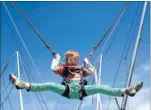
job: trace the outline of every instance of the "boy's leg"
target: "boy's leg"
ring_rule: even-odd
[[[59,94],[63,94],[65,90],[66,89],[64,85],[59,84],[50,82],[46,83],[30,83],[30,88],[26,90],[31,91],[51,91]]]
[[[11,74],[10,73],[10,77],[9,77],[11,82],[15,85],[17,89],[27,89],[29,91],[49,91],[49,90],[53,92],[55,92],[61,94],[66,90],[64,89],[66,89],[64,85],[53,83],[50,82],[46,83],[29,83],[21,80],[16,77],[15,75]]]
[[[127,88],[122,88],[124,89],[118,88],[112,88],[101,85],[89,85],[85,86],[85,90],[88,96],[89,95],[93,95],[98,93],[102,93],[107,95],[119,97],[123,96],[125,94],[131,96],[135,96],[136,93],[142,88],[143,84],[142,80],[141,82],[138,82],[138,83]]]
[[[85,90],[88,96],[89,95],[93,95],[99,93],[101,93],[112,96],[121,97],[123,96],[122,91],[120,88],[112,88],[101,85],[87,85],[85,86]]]

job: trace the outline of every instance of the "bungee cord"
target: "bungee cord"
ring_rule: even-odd
[[[56,54],[52,49],[49,44],[45,41],[43,37],[36,29],[30,22],[28,18],[27,19],[27,15],[26,17],[25,15],[22,11],[20,7],[18,6],[16,2],[13,2],[13,4],[15,7],[23,17],[24,18],[26,22],[31,28],[42,42],[43,42],[47,49],[51,52],[53,57],[55,57]]]
[[[118,15],[114,21],[107,30],[103,36],[102,38],[101,36],[101,38],[98,42],[93,48],[90,54],[89,53],[90,57],[92,57],[94,53],[98,48],[100,45],[110,32],[111,31],[112,31],[114,27],[117,23],[122,14],[124,13],[127,7],[129,2],[126,2],[124,6],[121,10],[119,15]]]
[[[39,70],[38,72],[38,68],[37,68],[35,63],[26,45],[17,27],[11,15],[10,14],[10,13],[5,3],[6,2],[2,2],[6,10],[6,12],[7,12],[10,19],[19,37],[22,43],[24,48],[25,48],[25,50],[27,53],[35,68],[39,76],[41,81],[43,82],[43,78],[41,76]]]
[[[130,38],[132,38],[132,36],[131,37],[129,33],[125,43],[124,48],[121,57],[120,61],[118,66],[116,74],[115,74],[114,80],[112,85],[112,87],[114,87],[117,79],[117,77],[119,73],[119,70],[120,70],[121,64],[124,59],[124,56],[126,51],[126,48],[129,42],[128,42]],[[132,19],[132,22],[129,31],[132,31],[132,27],[133,27],[135,21],[136,15],[138,11],[138,7],[136,8],[136,11],[134,12],[135,13]],[[111,101],[111,97],[109,98],[109,102],[108,101],[107,110],[109,109],[110,101]],[[116,103],[117,103],[117,99],[116,99]],[[133,30],[133,31],[135,31]],[[119,105],[117,104],[117,105]],[[138,5],[137,5],[138,6]],[[136,25],[136,24],[135,24]],[[129,32],[130,33],[130,32]],[[127,71],[126,71],[127,72]]]
[[[91,59],[92,57],[94,52],[97,50],[101,43],[102,43],[109,33],[110,33],[110,34],[103,47],[101,51],[101,53],[103,52],[110,39],[110,38],[118,23],[122,15],[125,11],[128,5],[128,1],[125,5],[125,6],[121,11],[120,16],[118,16],[111,26],[108,29],[104,35],[94,47],[90,54]],[[32,29],[39,38],[44,44],[49,51],[51,52],[53,57],[55,57],[56,54],[49,45],[43,38],[40,34],[30,22],[26,16],[24,14],[20,8],[16,3],[17,2],[13,2],[13,4],[19,12],[24,18],[27,23]],[[124,53],[125,55],[125,61],[126,63],[127,54],[129,51],[129,50],[131,43],[132,39],[131,38],[129,43],[128,43],[130,36],[130,34],[129,34],[124,47],[125,49],[123,51],[122,56],[120,60],[120,62],[118,66],[117,73],[116,72],[115,78],[113,82],[113,88],[116,82],[117,78],[120,68],[122,61],[124,57]],[[4,2],[3,3],[8,14],[13,24],[15,29],[16,29],[17,34],[18,34],[23,45],[33,64],[36,69],[37,72],[42,82],[43,80],[33,60],[31,55],[26,46],[17,28],[7,8],[7,7]],[[10,93],[11,95],[11,90],[10,90],[7,96],[4,100],[1,105],[3,105],[7,98],[9,98]],[[25,70],[26,72],[29,76],[29,80],[30,80],[34,78],[31,73],[30,75],[29,74],[30,73],[26,71],[28,70]],[[133,32],[132,36],[134,33],[134,31],[132,31],[133,27],[133,23],[135,20],[134,18],[132,22],[131,31]],[[78,110],[80,110],[83,100],[83,98],[78,108]],[[92,81],[93,77],[94,76],[90,76],[90,78],[88,82]],[[48,110],[47,106],[45,102],[43,102],[45,106],[47,109]],[[116,97],[115,98],[117,105],[118,103]],[[7,67],[11,61],[6,65],[6,69]],[[44,100],[41,94],[42,101],[44,101]],[[108,110],[108,108],[110,104],[110,101],[107,108],[107,110]],[[25,69],[25,65],[23,64],[22,64],[24,68]],[[4,72],[0,74],[1,77]],[[32,78],[30,79],[30,76],[31,75]],[[7,85],[6,87],[6,92],[7,90]],[[127,51],[126,48],[126,46],[127,47]],[[115,38],[114,36],[114,38],[113,41]],[[119,104],[118,107],[119,109]],[[37,94],[36,96],[38,96]],[[126,53],[125,51],[126,50]],[[106,54],[105,55],[106,57]],[[99,56],[98,57],[99,59]],[[127,67],[128,69],[128,66]],[[39,100],[40,102],[40,99]]]
[[[120,13],[120,15],[118,15],[118,16],[111,26],[109,28],[105,34],[102,38],[93,49],[91,53],[90,54],[91,57],[90,58],[94,55],[93,54],[99,46],[104,39],[109,33],[111,30],[111,34],[110,34],[108,39],[107,40],[107,41],[103,47],[102,51],[101,51],[102,53],[107,44],[109,39],[110,39],[111,36],[116,27],[122,16],[126,10],[129,2],[126,2],[124,6],[124,9],[123,7]],[[80,110],[81,106],[83,102],[83,99],[79,105],[78,110]],[[93,80],[93,76],[92,78],[91,76],[89,80],[91,80],[91,77]],[[100,55],[99,55],[97,59],[99,59]],[[88,82],[89,82],[89,81],[88,80]]]

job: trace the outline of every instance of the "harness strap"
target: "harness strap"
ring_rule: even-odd
[[[63,81],[62,84],[65,85],[66,88],[63,94],[61,95],[68,98],[70,98],[70,88],[67,82]]]
[[[64,70],[62,74],[64,78],[68,78],[67,77],[69,74],[69,70],[64,64]]]
[[[79,99],[82,100],[83,98],[83,97],[87,96],[87,94],[84,87],[86,84],[87,86],[87,82],[88,81],[84,80],[80,82],[81,88],[79,92]]]
[[[70,73],[71,75],[70,71],[71,73],[70,69],[74,69],[72,68],[69,67],[69,68],[65,66],[63,74],[64,80],[62,82],[63,86],[64,84],[66,88],[63,94],[61,95],[66,97],[69,98],[70,98],[70,91],[71,93],[70,88],[69,84],[70,80],[67,78]],[[87,85],[87,81],[83,79],[83,71],[80,71],[81,79],[80,83],[79,84],[81,87],[79,91],[79,99],[82,100],[83,98],[83,97],[87,96],[86,92],[84,88],[85,85]]]

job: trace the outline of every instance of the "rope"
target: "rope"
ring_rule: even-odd
[[[8,88],[11,83],[10,82],[6,85],[8,86],[5,86],[5,89],[0,93],[1,95],[2,96],[5,92],[7,88]]]
[[[10,13],[5,3],[3,2],[5,8],[9,16],[11,21],[12,21],[12,23],[20,39],[27,53],[35,68],[39,76],[41,81],[43,81],[43,79],[40,74],[36,66],[35,62],[34,62],[30,53],[25,43],[24,42],[24,41],[15,23],[14,22],[14,21],[11,15],[10,14]]]
[[[8,67],[12,60],[15,54],[14,53],[11,57],[11,59],[10,57],[8,61],[4,66],[4,68],[3,68],[1,73],[0,76],[3,81],[4,87],[5,87],[4,91],[1,92],[1,97],[3,93],[5,93],[6,90],[7,95],[3,102],[2,101],[0,107],[4,108],[3,107],[4,102],[8,99],[6,98],[8,98],[11,109],[12,110],[13,110],[12,105],[10,100],[9,95],[11,92],[11,90],[8,94],[7,88],[9,87],[10,83],[8,83],[7,87],[5,83],[5,82],[2,76]]]
[[[24,68],[24,69],[26,71],[27,75],[31,83],[31,80],[34,80],[35,81],[35,79],[34,76],[31,74],[31,72],[29,72],[30,70],[27,65],[27,68],[25,66],[19,53],[19,56],[21,60],[20,61],[21,61],[21,63]],[[45,101],[44,101],[44,98],[43,98],[41,93],[39,93],[40,94],[40,96],[46,108],[47,108],[47,110],[48,110],[48,108]],[[38,94],[35,92],[36,96],[38,96]],[[29,75],[31,75],[31,79]],[[54,103],[53,104],[55,106]],[[28,69],[27,68],[28,68]],[[57,109],[57,108],[56,109]]]
[[[5,65],[4,68],[3,68],[1,73],[0,76],[3,82],[5,88],[1,93],[1,97],[3,93],[4,94],[6,90],[7,95],[3,102],[2,102],[0,106],[3,108],[3,105],[4,103],[7,99],[8,98],[11,109],[12,110],[13,110],[13,109],[9,96],[9,92],[8,94],[7,88],[9,87],[10,83],[10,81],[6,87],[5,80],[3,78],[3,76],[2,76],[4,72],[5,72],[12,60],[15,54],[14,53],[12,57],[11,55],[11,57]],[[10,92],[11,92],[11,91],[10,90]]]
[[[33,106],[34,110],[36,110],[36,107],[32,98],[32,93],[30,93],[30,98],[33,104]]]
[[[3,93],[4,95],[5,91],[7,94],[6,98],[4,100],[1,104],[0,107],[2,107],[4,110],[3,105],[5,101],[6,99],[7,101],[7,97],[8,98],[11,109],[12,110],[13,110],[11,102],[8,94],[9,94],[7,90],[10,84],[10,81],[6,87],[6,85],[2,75],[3,75],[3,74],[6,70],[8,66],[12,60],[14,56],[14,54],[11,58],[10,60],[9,58],[9,60],[4,67],[0,75],[0,76],[3,81],[3,83],[5,88],[1,93],[1,97]]]
[[[130,47],[132,43],[132,39],[133,37],[131,37],[130,41],[127,47],[127,49],[125,53],[125,61],[127,61],[127,57],[129,52],[129,53]],[[134,31],[135,30],[137,29],[137,26],[136,26],[136,19],[137,17],[135,16],[135,20],[134,21],[135,21],[135,25],[134,24],[132,25],[133,32],[131,32],[132,33],[132,36],[134,36],[135,32],[137,32],[137,31]],[[138,11],[136,13],[137,16],[139,17],[141,15],[141,13],[137,13],[141,11],[141,6],[139,8],[137,7],[138,8]],[[135,27],[134,26],[135,26]],[[132,30],[131,30],[132,31]]]
[[[100,58],[100,57],[108,43],[111,37],[117,26],[119,22],[126,10],[126,8],[121,14],[118,19],[113,28],[110,34],[109,35],[109,36],[102,48],[100,54],[97,58],[95,62],[97,62]]]
[[[113,29],[112,29],[108,38],[102,48],[101,52],[100,52],[102,55],[102,51],[103,52],[105,48],[108,43],[108,42],[110,39],[110,38],[112,35],[118,24],[123,15],[126,11],[127,7],[127,4],[125,9],[124,7],[124,9],[121,13],[117,20],[117,21],[113,27]]]
[[[40,99],[36,93],[37,92],[34,92],[39,102],[42,109],[43,110],[44,110],[44,109],[41,103]],[[25,68],[20,56],[18,57],[20,57],[20,61],[23,68],[26,72],[27,72],[26,68]],[[27,76],[30,82],[31,82],[31,79],[28,73]]]
[[[136,31],[135,30],[137,29],[136,18],[137,18],[141,15],[137,12],[140,12],[141,8],[141,5],[139,8],[138,6],[137,4],[137,9],[136,13],[135,11],[136,15],[134,19],[135,24],[134,22],[132,26],[130,27],[133,27],[129,30],[131,30],[129,33],[129,37],[131,33],[131,37],[132,36],[130,39],[129,43],[127,44],[127,48],[125,54],[125,59],[124,59],[126,67],[127,73],[128,74],[129,65],[128,64],[127,59],[128,53],[130,49],[130,46],[132,42],[132,38],[133,38],[134,34]]]
[[[90,54],[88,54],[92,57],[94,53],[103,41],[107,36],[108,34],[112,29],[117,22],[120,17],[123,13],[127,7],[129,2],[126,2],[120,13],[120,15],[118,15],[114,21],[107,30],[106,32],[103,36],[93,48]]]
[[[34,76],[33,78],[32,74],[29,75],[29,70],[28,72],[29,68],[27,71],[27,69],[24,64],[20,55],[19,53],[19,55],[21,64],[26,72],[27,73],[27,77],[28,77],[31,83],[32,79],[35,81]],[[40,96],[47,110],[48,110],[48,108],[45,101],[44,100],[40,92]],[[36,96],[38,96],[36,92],[35,91]],[[37,97],[39,101],[40,101],[39,97]],[[32,78],[30,78],[30,75],[31,75]],[[42,106],[41,104],[42,108],[44,107]]]
[[[5,102],[9,97],[12,91],[14,86],[13,85],[5,98],[1,104],[0,107],[2,107]]]
[[[3,109],[3,105],[8,98],[9,98],[9,100],[10,102],[10,98],[9,97],[12,91],[14,86],[12,86],[9,92],[7,90],[7,95],[0,105],[0,107],[2,107]],[[11,107],[13,106],[11,105],[10,103]]]
[[[5,81],[3,77],[1,77],[5,88],[6,88],[6,93],[8,94],[8,92],[6,86]],[[11,110],[13,110],[12,104],[9,96],[8,95],[8,100],[10,105]]]
[[[34,110],[36,110],[36,106],[32,98],[32,93],[30,91],[29,95],[30,93],[30,99],[32,103]],[[21,63],[21,68],[20,69],[23,76],[22,78],[26,80],[24,69],[22,64]],[[27,79],[28,79],[28,78],[27,77]]]
[[[112,31],[111,29],[111,33],[110,33],[108,38],[104,45],[103,45],[102,49],[100,53],[101,53],[96,60],[96,62],[99,60],[100,56],[104,50],[107,44],[113,33],[116,28],[116,27],[118,24],[118,23],[120,20],[122,16],[125,12],[128,4],[128,2],[126,2],[124,7],[119,16],[118,18],[117,16],[117,22],[115,22],[115,26],[114,24]],[[91,52],[90,55],[93,53],[95,52]],[[106,33],[105,35],[107,35]],[[117,33],[116,32],[116,34],[117,34]],[[116,35],[115,34],[115,36],[116,36]],[[115,40],[115,37],[114,38]],[[106,54],[107,54],[107,53],[106,52]],[[106,56],[106,55],[105,54],[105,56]],[[105,58],[105,57],[104,56],[104,58]],[[96,65],[96,64],[95,63],[95,65]]]
[[[10,59],[9,57],[9,59],[6,64],[5,64],[3,69],[0,75],[0,78],[2,76],[11,62],[15,54],[14,53],[11,57]]]
[[[118,108],[120,110],[120,106],[116,97],[115,96],[115,100]]]
[[[13,4],[15,7],[23,17],[25,20],[27,24],[28,24],[38,37],[44,44],[48,50],[52,53],[53,57],[55,57],[55,51],[54,53],[51,47],[50,47],[48,43],[44,40],[42,36],[30,22],[28,18],[27,19],[27,15],[26,17],[25,15],[22,11],[20,7],[18,6],[16,2],[13,2]]]
[[[125,43],[123,51],[121,57],[118,67],[116,74],[114,78],[114,79],[112,87],[114,87],[117,79],[117,75],[118,76],[121,65],[122,61],[124,58],[125,51],[129,40],[131,38],[129,37],[133,37],[129,35],[131,34],[129,34],[126,40],[126,43]],[[132,33],[130,31],[134,30],[131,28],[133,27],[136,16],[135,15],[136,15],[138,10],[136,9],[133,19],[132,18],[132,23],[129,30],[129,33]],[[109,109],[110,101],[111,101],[111,97],[110,96],[109,101],[107,106],[107,110]],[[137,8],[138,8],[138,7],[137,6]]]
[[[114,41],[117,37],[117,36],[119,33],[120,28],[118,28],[114,35],[113,39],[111,39],[110,44],[109,43],[105,53],[104,54],[102,61],[103,59],[103,63],[108,53],[111,48],[112,45]]]
[[[93,49],[91,53],[90,52],[90,56],[92,56],[94,52],[99,46],[104,39],[110,31],[111,31],[111,32],[108,38],[101,51],[101,53],[102,53],[108,42],[112,34],[116,28],[116,27],[118,24],[118,23],[120,20],[122,16],[125,12],[128,4],[128,3],[129,2],[125,3],[124,7],[121,11],[120,15],[117,17],[115,21],[109,28],[102,38]],[[83,100],[82,100],[78,108],[78,110],[80,110],[81,106],[83,102]],[[91,76],[88,82],[92,79],[93,79],[93,76]],[[97,59],[99,59],[100,55],[99,56]],[[98,60],[96,60],[96,63],[97,63]],[[112,28],[113,28],[113,29],[112,30]],[[96,64],[95,64],[95,65],[96,65]]]
[[[44,98],[43,98],[41,93],[39,93],[41,100],[44,104],[44,105],[46,108],[48,110],[48,108],[45,101],[44,102]],[[29,75],[29,73],[25,67],[25,64],[24,67],[26,71],[28,78],[30,78]],[[30,71],[30,74],[32,78],[30,79],[30,83],[33,78],[34,82],[35,80],[33,76]],[[36,96],[38,96],[38,95],[35,91]],[[40,101],[39,97],[37,97],[39,101]],[[29,69],[28,68],[28,70],[29,70]]]
[[[126,73],[127,73],[127,78],[128,78],[128,70],[129,70],[129,65],[127,59],[128,53],[129,53],[130,47],[132,43],[132,39],[133,37],[131,37],[131,39],[130,39],[129,43],[127,44],[128,46],[127,46],[127,49],[125,53],[125,58],[124,61],[125,61],[125,66],[126,66]],[[136,25],[136,19],[137,17],[136,16],[139,16],[138,12],[140,12],[141,9],[141,7],[138,8],[138,4],[137,7],[138,9],[137,9],[136,16],[135,16],[135,20],[134,21],[135,21],[135,25],[134,24],[132,26],[131,32],[128,33],[132,33],[131,36],[134,36],[135,31],[134,30],[136,30],[137,27],[137,25]],[[127,100],[127,110],[129,110],[129,100]],[[134,26],[135,26],[135,27]],[[133,31],[132,31],[133,30]],[[129,35],[130,35],[130,34]],[[127,79],[128,80],[128,79]],[[126,86],[126,85],[125,85]]]

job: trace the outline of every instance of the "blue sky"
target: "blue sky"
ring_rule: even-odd
[[[118,14],[120,10],[123,6],[125,2],[17,2],[24,12],[28,17],[32,23],[37,29],[48,43],[50,44],[52,48],[62,56],[62,61],[64,58],[64,53],[69,49],[73,49],[79,52],[81,57],[81,62],[89,53],[100,38],[102,36]],[[114,36],[117,32],[117,36],[114,41],[108,53],[105,58],[103,63],[102,78],[102,83],[108,86],[112,86],[113,81],[121,56],[126,39],[129,34],[131,25],[137,6],[139,7],[136,22],[137,28],[139,23],[143,2],[132,2],[129,6],[126,12],[121,19],[117,28],[111,37],[112,40]],[[22,17],[10,2],[5,2],[21,34],[44,80],[47,81],[59,83],[61,82],[61,78],[55,74],[50,71],[50,66],[52,58],[51,54],[45,47],[26,23]],[[36,72],[34,67],[31,62],[23,47],[15,30],[10,20],[2,3],[1,4],[2,19],[1,26],[2,31],[1,36],[1,62],[2,68],[6,62],[11,55],[18,49],[24,61],[30,68],[32,73],[36,79],[36,82],[41,82]],[[135,83],[139,80],[144,80],[144,87],[141,93],[147,93],[149,96],[149,76],[148,78],[149,70],[149,4],[148,4],[144,21],[143,31],[142,31],[140,44],[132,83]],[[55,101],[58,110],[62,108],[67,109],[70,107],[75,109],[80,101],[78,100],[69,100],[57,94],[50,92],[43,92],[42,94],[50,109],[53,109],[52,101]],[[122,63],[117,80],[116,87],[124,87],[124,83],[126,79],[126,71],[125,66],[123,61]],[[12,101],[14,110],[19,110],[19,99],[17,91],[14,88],[11,97]],[[25,110],[34,108],[31,103],[29,92],[23,91],[23,97],[25,106]],[[16,60],[15,56],[13,61],[3,77],[8,84],[8,76],[10,72],[16,72]],[[130,48],[130,52],[128,54],[128,62],[132,61],[131,60],[132,52],[137,33],[137,29],[136,29],[133,37],[132,44]],[[85,102],[85,106],[83,106],[83,110],[84,109],[92,110],[91,97],[88,97]],[[141,99],[144,96],[144,104],[148,103],[148,97],[141,94],[132,99],[133,100]],[[103,108],[105,109],[108,96],[102,95]],[[92,60],[92,64],[101,50],[101,46],[95,54]],[[37,110],[41,110],[34,94],[33,95],[33,99],[37,106]],[[9,110],[8,100],[3,107],[7,110]],[[106,51],[107,49],[104,50],[103,56]],[[5,93],[2,99],[7,95]],[[136,103],[132,105],[137,105],[140,103]],[[22,74],[22,77],[26,78]],[[4,87],[2,82],[2,88]]]

